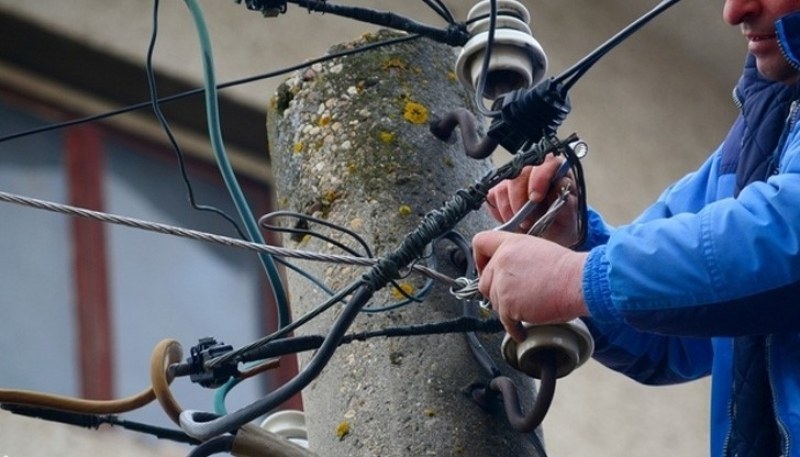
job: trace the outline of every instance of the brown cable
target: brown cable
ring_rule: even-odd
[[[132,411],[148,404],[157,398],[157,394],[153,388],[149,388],[132,396],[114,400],[92,400],[47,393],[36,391],[9,389],[0,389],[0,403],[19,404],[72,412],[88,414],[117,414]],[[158,360],[160,366],[181,362],[181,356],[180,346],[175,340],[165,340],[159,343],[153,353],[153,360]],[[177,352],[174,351],[173,344],[177,344]],[[165,379],[166,377],[166,369],[162,369]],[[151,361],[151,372],[154,367]]]
[[[236,457],[264,457],[269,456],[292,457],[316,457],[316,454],[302,447],[279,435],[252,424],[244,424],[237,432],[234,439],[231,454]]]
[[[182,348],[179,342],[169,339],[165,339],[158,343],[154,351],[151,359],[150,370],[152,389],[156,398],[163,409],[173,422],[179,425],[179,416],[183,409],[177,402],[171,392],[169,385],[175,377],[168,373],[168,367],[174,363],[179,363],[182,359]]]

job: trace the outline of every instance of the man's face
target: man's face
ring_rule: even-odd
[[[748,43],[748,51],[755,56],[758,70],[767,79],[789,83],[796,81],[798,77],[798,71],[789,65],[778,46],[774,25],[775,21],[785,14],[800,10],[800,0],[725,0],[723,11],[723,17],[726,23],[733,25],[739,25]]]

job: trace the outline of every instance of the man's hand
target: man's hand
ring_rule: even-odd
[[[565,206],[561,208],[552,225],[540,236],[564,246],[571,246],[578,240],[579,232],[578,204],[576,195],[577,189],[571,172],[564,177],[552,183],[552,180],[563,159],[548,155],[541,165],[534,167],[525,167],[517,178],[502,182],[489,191],[487,198],[490,213],[497,221],[506,222],[526,203],[530,200],[536,202],[538,206],[529,219],[521,223],[521,230],[527,231],[540,216],[546,211],[548,206],[561,194],[561,190],[566,187],[572,191]]]
[[[520,322],[538,324],[567,322],[581,316],[589,316],[583,297],[582,286],[583,267],[588,254],[575,252],[549,241],[526,235],[492,231],[478,233],[473,239],[473,248],[478,269],[480,273],[479,290],[492,304],[506,330],[513,339],[521,342],[526,337]]]

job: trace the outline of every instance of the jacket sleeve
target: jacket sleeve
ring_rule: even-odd
[[[600,216],[592,211],[589,215],[589,235],[582,249],[591,251],[584,278],[584,293],[593,316],[585,321],[595,341],[594,359],[606,366],[642,383],[650,385],[674,384],[700,378],[710,373],[713,354],[710,339],[660,335],[637,329],[630,326],[615,308],[598,310],[598,303],[604,305],[610,302],[611,293],[608,278],[608,262],[605,245],[611,239],[616,237],[616,230],[604,224]],[[717,164],[714,155],[700,170],[676,183],[664,192],[661,197],[636,220],[635,224],[672,217],[676,211],[698,211],[703,205],[696,203],[697,196],[709,192],[706,184]]]
[[[690,337],[727,336],[800,330],[800,304],[797,297],[800,290],[800,148],[796,130],[789,135],[787,148],[780,161],[780,171],[765,182],[755,182],[742,189],[737,198],[716,199],[709,187],[718,186],[733,175],[715,176],[715,155],[699,170],[670,188],[636,223],[616,229],[609,237],[607,244],[594,247],[590,253],[584,272],[584,292],[591,315],[597,323],[623,323],[642,331]]]

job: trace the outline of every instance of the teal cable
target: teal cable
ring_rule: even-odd
[[[228,159],[222,138],[220,123],[217,92],[210,36],[200,7],[196,0],[185,0],[194,20],[199,38],[203,60],[206,109],[209,134],[213,151],[222,176],[236,208],[244,223],[245,229],[251,241],[257,243],[266,244],[238,182]],[[265,253],[258,253],[259,257],[269,279],[277,306],[278,316],[278,327],[282,328],[290,323],[291,319],[286,292],[272,257]]]
[[[215,391],[214,402],[214,409],[216,414],[221,415],[227,415],[227,409],[225,405],[225,401],[228,394],[233,388],[241,382],[240,378],[233,377]]]

